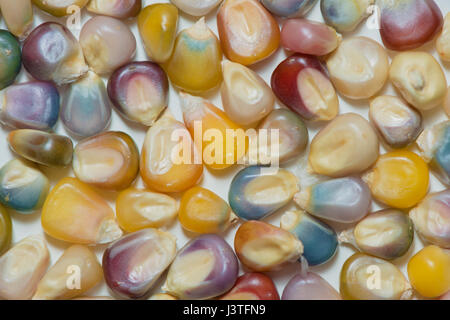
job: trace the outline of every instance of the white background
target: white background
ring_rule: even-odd
[[[43,233],[40,222],[40,211],[29,216],[11,212],[13,223],[13,243],[17,242],[28,235]],[[337,289],[339,289],[339,278],[340,270],[344,262],[354,251],[347,247],[340,246],[336,255],[331,261],[322,266],[314,267],[310,269],[318,273]],[[200,185],[211,190],[226,199],[231,179],[240,168],[234,167],[223,172],[211,172],[205,168],[204,177]],[[141,150],[146,131],[144,127],[131,125],[113,112],[110,130],[121,130],[131,135]],[[256,71],[269,83],[273,69],[289,54],[280,48],[272,57],[250,68]],[[269,273],[277,285],[280,297],[287,282],[300,268],[300,263],[295,263],[279,272]],[[368,101],[351,101],[340,96],[340,113],[356,112],[368,119]],[[4,127],[0,131],[0,167],[14,157],[8,147],[6,139],[8,131]],[[55,240],[46,236],[51,255],[52,265],[70,244]],[[71,168],[53,169],[41,167],[44,173],[50,178],[53,185],[60,179],[68,175],[73,176]],[[304,159],[299,159],[287,167],[300,177],[300,185],[307,185],[311,180],[304,172]],[[132,30],[137,40],[138,46],[135,61],[147,60],[136,24],[136,18],[126,22]],[[416,235],[414,243],[409,253],[394,263],[406,273],[406,265],[411,256],[424,246]],[[447,118],[442,109],[442,107],[425,114],[425,127],[428,127]],[[182,120],[177,91],[170,87],[169,108],[178,120]],[[190,239],[176,220],[169,229],[177,238],[178,249]],[[381,43],[378,30],[370,30],[364,22],[355,32],[343,36],[358,35],[365,35]],[[38,26],[42,21],[58,21],[65,24],[65,19],[58,19],[44,13],[35,7],[35,14],[34,27]],[[197,19],[180,12],[179,31],[192,25]],[[111,295],[103,281],[99,286],[89,291],[86,295]],[[206,17],[207,25],[217,34],[216,17],[216,9]],[[323,21],[318,2],[307,18],[312,20]],[[266,221],[278,226],[281,215],[287,209],[284,208],[270,217]],[[446,0],[436,0],[444,15],[450,10],[450,3]],[[439,191],[445,189],[433,175],[431,181],[431,191]],[[233,245],[234,234],[238,226],[236,225],[229,230],[224,236],[229,243]],[[311,139],[324,124],[308,124]],[[220,96],[217,90],[209,97],[216,105],[221,108]],[[428,51],[439,59],[435,51],[434,42],[419,49]],[[117,193],[101,192],[113,206]],[[24,70],[16,81],[23,82],[31,79]],[[94,248],[100,262],[105,246],[100,246]],[[82,14],[82,24],[92,16],[83,9]],[[394,93],[392,86],[388,83],[381,93]],[[59,121],[56,128],[57,133],[66,134],[61,122]],[[165,273],[152,292],[157,293],[165,277]],[[143,5],[169,1],[144,0]],[[450,75],[449,70],[450,65],[443,64],[447,76]],[[374,211],[381,207],[374,202],[372,209]],[[143,186],[140,179],[136,182],[136,186]],[[77,37],[80,30],[71,30]],[[3,19],[0,27],[6,29]],[[395,52],[389,52],[390,56],[394,56]],[[342,230],[342,225],[336,227]]]

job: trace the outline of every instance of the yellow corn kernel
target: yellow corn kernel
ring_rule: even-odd
[[[409,279],[414,289],[424,297],[433,298],[443,295],[450,290],[450,253],[434,245],[431,245],[424,248],[411,258],[407,267]]]
[[[139,190],[132,187],[121,192],[118,196],[116,202],[116,212],[118,222],[121,228],[128,232],[134,232],[146,228],[160,228],[169,224],[176,216],[178,209],[178,205],[176,200],[164,194],[151,192],[146,190]]]
[[[72,243],[85,244],[99,244],[111,242],[121,237],[122,233],[115,220],[114,212],[105,200],[87,185],[74,178],[66,177],[59,182],[52,190],[45,201],[42,211],[41,220],[42,226],[45,232],[54,238]]]
[[[160,63],[166,62],[170,57],[172,53],[175,41],[178,22],[178,10],[174,5],[165,3],[159,3],[145,7],[140,13],[138,17],[138,28],[148,56],[154,61]]]
[[[228,204],[224,200],[214,193],[206,189],[199,187],[194,187],[186,191],[181,200],[179,215],[179,219],[184,229],[193,232],[202,234],[211,233],[219,233],[224,231],[237,219]]]
[[[366,174],[363,178],[371,190],[372,194],[376,199],[385,204],[395,208],[408,208],[413,206],[420,202],[426,195],[428,191],[429,181],[429,170],[427,164],[419,156],[412,152],[405,150],[400,150],[385,154],[380,157],[372,170]]]

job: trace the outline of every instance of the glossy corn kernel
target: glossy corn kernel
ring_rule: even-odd
[[[329,225],[313,217],[304,211],[296,210],[285,212],[281,219],[280,227],[294,234],[302,243],[304,247],[303,257],[305,258],[310,266],[320,265],[325,263],[331,259],[336,253],[338,245],[337,234]]]
[[[416,110],[411,107],[401,99],[394,96],[380,96],[371,101],[369,114],[370,120],[375,126],[387,144],[394,148],[403,148],[414,142],[423,130],[422,115]]]
[[[219,5],[223,0],[203,0],[199,1],[185,0],[170,0],[176,6],[182,11],[190,15],[195,16],[201,16],[206,15]]]
[[[235,164],[243,158],[246,153],[248,145],[248,140],[243,129],[231,120],[228,117],[224,112],[205,99],[184,93],[180,93],[181,105],[185,124],[195,141],[198,150],[202,150],[203,160],[204,164],[212,169],[219,170],[227,168]],[[197,138],[200,133],[200,139]],[[230,130],[232,134],[229,134]]]
[[[42,10],[54,16],[58,17],[62,17],[73,13],[71,9],[76,6],[81,9],[85,7],[89,0],[67,0],[63,1],[59,0],[32,0],[34,4]]]
[[[96,14],[109,16],[120,19],[125,19],[135,17],[139,14],[142,6],[142,0],[91,0],[88,5],[87,8],[88,11]]]
[[[116,210],[117,220],[121,228],[128,232],[133,232],[147,228],[160,228],[168,225],[173,221],[177,214],[178,210],[178,204],[176,200],[164,194],[151,192],[151,191],[130,188],[120,192],[116,200]]]
[[[73,169],[76,176],[80,181],[93,185],[100,188],[112,190],[121,190],[130,186],[137,176],[139,171],[139,151],[134,141],[128,134],[121,132],[110,131],[85,139],[77,144],[74,150]]]
[[[447,90],[446,97],[444,101],[444,103],[443,107],[445,112],[448,117],[450,117],[450,86]]]
[[[341,40],[341,38],[333,28],[325,24],[304,19],[289,19],[284,22],[281,32],[281,43],[284,48],[291,51],[309,55],[322,56],[326,55],[334,51],[338,46]]]
[[[155,294],[150,297],[149,300],[178,300],[177,298],[171,295],[163,293],[157,293],[159,294]]]
[[[382,0],[376,2],[381,11],[380,30],[381,37],[386,48],[393,50],[409,50],[417,48],[434,38],[438,34],[442,27],[443,21],[442,13],[434,0],[406,0],[398,1]]]
[[[430,245],[425,247],[410,259],[407,269],[410,282],[414,289],[423,296],[429,298],[435,298],[444,294],[450,290],[450,253],[434,245]]]
[[[348,243],[353,245],[358,249],[367,254],[388,260],[392,260],[400,257],[407,253],[413,241],[414,235],[414,228],[412,220],[404,212],[393,209],[387,209],[370,214],[357,224],[353,229],[341,232],[338,240],[342,243]]]
[[[61,180],[51,191],[45,202],[42,212],[41,219],[42,226],[45,232],[50,236],[56,239],[78,244],[101,244],[110,242],[119,238],[122,234],[115,220],[114,212],[105,200],[87,185],[74,178],[66,177]]]
[[[3,67],[0,73],[0,90],[12,84],[21,70],[21,65],[22,61],[20,44],[16,38],[9,32],[5,30],[0,30],[0,62]]]
[[[168,91],[169,85],[167,77],[164,71],[156,63],[148,62],[132,62],[121,67],[114,72],[110,78],[108,84],[108,94],[115,108],[121,115],[127,119],[147,126],[151,126],[163,112],[166,108],[168,104]]]
[[[284,289],[282,296],[282,300],[340,300],[342,299],[337,291],[324,279],[319,275],[315,273],[311,272],[301,273],[294,276],[288,283]]]
[[[34,29],[26,39],[23,45],[22,54],[23,64],[25,68],[35,79],[45,81],[52,81],[58,85],[62,85],[74,82],[81,77],[88,71],[88,67],[85,62],[80,44],[70,31],[70,30],[61,24],[54,22],[46,22]]]
[[[22,240],[0,257],[0,298],[10,300],[26,300],[31,299],[37,287],[38,283],[45,273],[48,267],[50,259],[48,249],[43,236],[30,236]]]
[[[283,17],[300,17],[306,15],[313,7],[316,4],[317,0],[261,0],[261,3],[271,12],[276,15]]]
[[[41,209],[49,191],[50,185],[47,177],[37,169],[33,167],[25,161],[15,159],[8,162],[0,169],[0,202],[6,206],[19,212],[25,214],[33,213],[35,211]]]
[[[359,177],[346,177],[322,182],[303,188],[299,193],[295,195],[295,202],[302,208],[311,214],[319,218],[342,223],[353,223],[362,219],[369,211],[371,203],[371,195],[368,187]]]
[[[447,91],[447,82],[442,68],[435,58],[430,54],[426,52],[413,52],[409,51],[396,55],[392,62],[389,74],[390,80],[400,92],[405,100],[418,109],[424,111],[432,109],[444,103]]]
[[[221,89],[221,96],[224,110],[229,118],[237,124],[246,125],[255,124],[269,114],[273,110],[275,102],[275,97],[271,89],[260,76],[250,69],[242,65],[228,61],[224,61],[222,65],[223,67],[223,76],[224,80]]]
[[[193,161],[199,157],[197,151],[188,131],[183,124],[170,117],[161,117],[148,131],[144,143],[141,155],[140,168],[140,173],[147,186],[152,189],[161,192],[180,192],[186,190],[196,184],[202,176],[203,170],[203,164]],[[178,148],[180,143],[183,144],[184,151],[183,158],[177,159],[173,157],[174,151]],[[174,137],[172,136],[174,132],[178,134]]]
[[[9,31],[17,37],[21,39],[27,36],[29,31],[32,26],[33,20],[33,10],[31,0],[19,0],[14,2],[6,0],[2,0],[0,3],[0,8],[1,12]]]
[[[232,209],[236,215],[245,220],[259,220],[268,216],[284,206],[291,201],[298,190],[298,178],[288,170],[282,169],[273,169],[276,171],[267,171],[269,168],[258,166],[251,166],[240,171],[233,179],[231,183],[228,195],[228,200]]]
[[[104,75],[109,74],[119,67],[132,60],[135,54],[136,48],[136,41],[135,37],[126,24],[112,17],[100,16],[96,16],[85,23],[80,33],[80,44],[87,62],[94,72],[100,75]]]
[[[11,149],[17,154],[24,158],[33,162],[47,166],[66,166],[70,164],[72,160],[73,149],[73,145],[71,140],[65,136],[43,132],[38,130],[26,129],[11,131],[8,136],[8,142]]]
[[[450,151],[450,121],[444,121],[446,122],[439,123],[427,129],[421,134],[417,140],[417,144],[421,152],[422,157],[430,166],[441,182],[447,185],[450,185],[450,158],[448,155]]]
[[[0,257],[9,247],[11,242],[12,236],[12,224],[11,219],[8,213],[4,207],[0,205]]]
[[[411,218],[414,223],[415,228],[419,235],[428,242],[444,248],[450,248],[450,193],[449,189],[444,191],[430,194],[414,208],[409,213]]]
[[[166,292],[181,299],[209,299],[220,295],[226,292],[232,288],[238,276],[239,267],[237,259],[232,249],[224,239],[216,235],[207,234],[209,235],[202,235],[192,240],[183,247],[178,253],[168,272],[167,279],[162,289]]]
[[[136,299],[145,296],[172,262],[175,257],[177,251],[176,246],[176,238],[168,232],[160,231],[156,229],[145,229],[127,235],[109,246],[104,253],[103,258],[103,268],[106,282],[110,289],[116,294],[121,297]]]
[[[43,278],[39,281],[36,292],[33,297],[33,300],[65,300],[73,298],[83,294],[101,282],[103,278],[103,273],[102,268],[98,261],[96,256],[88,247],[80,245],[72,245],[64,251],[60,257],[55,263],[47,272]],[[79,284],[71,278],[75,276],[80,276]]]
[[[222,5],[217,16],[217,22],[219,35],[224,53],[229,60],[245,65],[251,65],[267,58],[271,55],[278,49],[280,41],[280,32],[278,24],[269,12],[257,0],[225,0]]]
[[[211,191],[201,187],[196,186],[186,191],[181,200],[178,217],[180,222],[184,229],[191,232],[203,234],[214,233],[221,233],[228,229],[237,219],[233,212],[231,210],[227,202]]]
[[[197,93],[208,91],[218,86],[222,80],[222,72],[221,68],[222,52],[219,41],[212,31],[207,26],[203,17],[192,26],[180,32],[176,39],[172,56],[168,61],[165,68],[172,83],[177,87],[188,92]]]
[[[297,237],[287,231],[264,222],[256,221],[248,221],[241,225],[235,234],[234,245],[236,253],[240,261],[248,268],[254,271],[263,272],[279,270],[288,264],[297,261],[303,253],[303,244]]]
[[[412,152],[403,150],[391,152],[385,154],[380,157],[375,165],[363,178],[371,190],[373,196],[376,200],[395,208],[408,208],[413,206],[420,202],[428,192],[429,182],[429,170],[427,165],[419,156]]]
[[[447,13],[445,17],[442,30],[440,34],[436,40],[436,49],[441,59],[445,61],[450,61],[450,47],[449,42],[450,44],[450,13]]]
[[[234,286],[230,291],[220,298],[222,300],[280,300],[276,287],[272,279],[266,275],[262,273],[246,273],[238,278]]]
[[[369,256],[361,253],[356,253],[346,260],[342,268],[340,275],[340,293],[343,299],[348,300],[393,300],[406,299],[411,296],[411,287],[404,275],[394,264],[378,258]]]
[[[374,0],[321,0],[321,11],[324,19],[327,24],[333,27],[340,32],[348,32],[353,31],[369,14],[368,8],[376,1]]]
[[[339,112],[339,101],[334,88],[329,78],[325,66],[315,57],[307,55],[298,54],[294,54],[279,64],[272,74],[271,81],[272,88],[275,94],[281,102],[307,120],[324,121],[334,119]]]
[[[386,51],[378,42],[366,37],[351,37],[344,40],[337,49],[327,60],[327,65],[331,79],[338,92],[347,97],[353,99],[366,99],[372,97],[383,88],[388,79],[389,73],[389,59]]]
[[[55,125],[58,119],[60,108],[60,96],[56,87],[51,82],[37,81],[13,85],[5,89],[0,92],[0,122],[9,127],[19,129],[27,128],[46,131],[50,131]]]
[[[111,119],[111,107],[103,80],[98,75],[91,71],[89,71],[86,76],[72,84],[64,96],[64,101],[61,108],[61,120],[69,133],[79,137],[89,137],[97,134],[103,131],[109,126]]]
[[[147,6],[141,11],[138,17],[138,26],[141,37],[147,54],[150,59],[158,63],[164,63],[169,59],[173,51],[175,42],[178,24],[178,10],[173,4],[159,3]]]
[[[280,164],[287,162],[296,158],[304,152],[309,141],[309,134],[306,126],[299,115],[287,109],[275,109],[258,125],[258,130],[266,130],[271,133],[273,129],[278,131],[279,142],[268,139],[267,148],[263,147],[259,151],[268,156],[269,150],[272,150],[273,146],[278,145],[278,160]]]
[[[359,173],[369,168],[377,159],[379,155],[379,141],[376,133],[368,121],[359,115],[352,113],[348,113],[339,116],[332,121],[315,136],[311,143],[309,158],[309,163],[312,170],[316,173],[333,177],[347,176],[353,174]]]

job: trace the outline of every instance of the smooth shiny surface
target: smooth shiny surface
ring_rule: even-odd
[[[217,22],[219,35],[224,53],[229,60],[245,65],[250,65],[266,59],[277,50],[280,42],[280,32],[278,24],[271,14],[256,0],[225,0],[222,5],[217,16]]]
[[[283,17],[300,17],[306,15],[314,6],[317,2],[317,0],[261,0],[261,3],[271,12],[276,15]]]
[[[90,70],[87,75],[72,84],[64,96],[63,103],[61,109],[61,120],[66,129],[69,133],[78,137],[87,137],[95,135],[105,130],[110,125],[111,119],[111,107],[103,80],[98,75]]]
[[[339,112],[339,101],[334,88],[328,76],[328,72],[320,60],[312,56],[300,54],[294,54],[279,64],[272,74],[271,81],[271,85],[274,92],[280,101],[293,111],[298,113],[302,117],[308,120],[322,121],[331,120],[335,118]]]
[[[445,61],[450,61],[450,13],[447,13],[444,20],[442,30],[436,40],[436,50],[438,53],[441,59]]]
[[[0,204],[0,255],[4,253],[9,247],[11,243],[12,237],[12,222],[9,214],[6,209],[2,206]]]
[[[301,272],[293,277],[287,284],[283,292],[282,296],[282,300],[340,300],[342,299],[337,291],[324,279],[319,275],[315,273],[311,272]]]
[[[134,17],[138,15],[141,9],[142,4],[142,0],[91,0],[87,7],[87,11],[97,14],[109,16],[120,19],[126,19]]]
[[[313,172],[333,177],[340,177],[363,172],[376,162],[379,155],[379,141],[376,133],[368,121],[358,114],[352,113],[346,113],[337,117],[322,129],[313,139],[311,143],[309,158],[309,164]]]
[[[23,64],[26,70],[37,80],[52,81],[58,85],[62,85],[71,83],[82,77],[88,71],[88,67],[85,62],[80,44],[67,27],[55,22],[46,22],[35,28],[26,39],[23,45],[22,54]]]
[[[34,5],[35,5],[47,13],[52,15],[56,17],[62,17],[73,13],[73,6],[76,6],[81,9],[86,6],[89,0],[36,0],[32,0]]]
[[[246,273],[238,278],[234,286],[230,291],[220,298],[220,300],[280,300],[280,298],[275,285],[271,278],[266,275],[262,273]]]
[[[22,61],[20,44],[16,38],[9,32],[5,30],[0,30],[0,65],[1,63],[0,72],[0,89],[5,88],[13,83],[19,73],[21,69],[21,65]]]
[[[369,15],[368,10],[370,6],[376,1],[374,0],[321,0],[321,9],[322,15],[326,23],[340,32],[349,32],[355,30],[358,25]]]
[[[170,0],[176,6],[182,11],[192,16],[202,16],[206,15],[216,8],[223,0]]]
[[[67,166],[72,162],[73,146],[72,142],[68,137],[44,132],[38,130],[26,129],[11,131],[8,136],[8,142],[10,147],[15,153],[24,158],[33,162],[47,166]]]
[[[0,9],[8,29],[10,32],[20,39],[25,38],[28,34],[32,26],[33,22],[33,11],[32,4],[31,0],[20,0],[14,1],[2,0],[0,3]]]
[[[146,62],[132,62],[121,67],[114,72],[109,79],[108,84],[108,94],[116,110],[124,117],[129,120],[151,127],[167,107],[168,103],[168,93],[169,85],[167,76],[161,67],[155,63],[144,61]]]

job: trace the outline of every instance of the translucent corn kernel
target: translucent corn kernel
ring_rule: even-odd
[[[183,112],[184,121],[187,127],[195,141],[198,150],[202,150],[203,162],[212,169],[219,170],[227,168],[235,164],[245,156],[248,146],[248,139],[243,129],[238,125],[228,118],[224,112],[205,99],[184,93],[180,93],[181,104]]]
[[[339,234],[339,242],[346,243],[354,245],[358,249],[365,253],[387,260],[392,260],[400,257],[407,253],[413,241],[414,235],[414,228],[412,220],[403,211],[392,209],[387,209],[370,214],[357,224],[354,229],[346,230]]]
[[[354,177],[340,178],[322,182],[303,188],[299,193],[295,195],[295,201],[298,205],[309,213],[317,217],[331,221],[343,223],[353,223],[362,219],[369,211],[371,203],[371,197],[369,188],[360,178]]]
[[[404,0],[400,1],[384,0],[378,0],[377,4],[380,10],[381,17],[379,31],[385,47],[392,50],[409,50],[417,48],[434,38],[437,33],[441,30],[443,22],[442,14],[438,6],[434,0]]]
[[[62,17],[74,13],[70,10],[72,6],[76,6],[80,9],[86,6],[89,0],[67,0],[63,1],[59,0],[32,0],[34,4],[42,10],[52,15],[58,17]]]
[[[10,32],[20,39],[22,39],[27,36],[32,26],[33,22],[33,10],[31,0],[27,0],[9,1],[2,0],[0,3],[0,9],[8,29]]]
[[[349,32],[354,30],[368,15],[368,7],[373,4],[376,0],[321,0],[321,11],[324,19],[327,24],[332,26],[340,32]]]
[[[224,231],[233,223],[234,223],[237,219],[226,201],[225,201],[213,192],[201,187],[193,187],[185,192],[181,200],[179,212],[179,220],[183,228],[191,232],[204,234],[209,233],[220,233]]]
[[[116,212],[118,222],[121,228],[128,232],[133,232],[147,228],[160,228],[166,226],[171,223],[176,216],[178,211],[178,204],[176,200],[164,194],[151,192],[146,190],[141,190],[133,188],[129,188],[119,193],[116,202]]]
[[[259,75],[250,69],[240,64],[227,61],[224,61],[222,65],[223,67],[223,74],[224,80],[221,89],[221,96],[224,110],[229,118],[237,124],[246,125],[255,124],[269,114],[273,110],[275,102],[275,97],[271,89]]]
[[[49,252],[43,236],[30,236],[22,240],[0,257],[0,298],[10,300],[26,300],[31,299],[37,287],[38,283],[45,273],[48,267],[50,260]]]
[[[73,245],[66,249],[56,262],[39,282],[36,292],[33,297],[33,300],[65,300],[73,298],[86,292],[98,284],[103,278],[103,274],[101,266],[98,261],[96,256],[90,249],[85,246],[79,245]],[[79,287],[70,279],[75,275],[80,275]]]
[[[410,216],[418,233],[422,238],[431,243],[446,248],[450,248],[450,190],[446,190],[444,191],[430,194],[416,207],[409,212]]]
[[[111,73],[117,68],[132,60],[136,51],[136,40],[134,35],[126,24],[114,18],[105,16],[96,16],[85,23],[80,32],[80,44],[87,62],[92,69],[99,75],[106,75]]]
[[[220,300],[280,300],[276,287],[272,279],[268,276],[262,273],[246,273],[238,278],[234,286],[230,291],[220,298]]]
[[[250,65],[258,62],[270,56],[278,49],[280,41],[280,32],[278,24],[271,14],[261,5],[259,1],[249,0],[225,0],[220,9],[217,18],[218,30],[223,50],[229,60],[245,65]]]
[[[242,263],[251,270],[263,272],[270,271],[279,270],[288,264],[297,261],[303,253],[303,244],[297,237],[287,231],[264,222],[258,221],[248,221],[241,225],[235,234],[234,245],[237,256]]]
[[[174,5],[163,3],[158,3],[147,6],[139,13],[138,20],[138,27],[146,52],[150,59],[158,63],[164,63],[169,59],[173,51],[176,37],[178,22],[178,11]]]
[[[212,31],[207,26],[204,18],[202,18],[191,27],[180,32],[176,39],[172,56],[168,61],[165,68],[172,83],[177,87],[188,92],[197,93],[208,91],[218,86],[222,80],[222,72],[221,67],[222,53],[219,41]]]
[[[79,142],[74,151],[73,165],[73,169],[76,176],[80,181],[93,185],[100,188],[112,190],[121,190],[130,186],[138,174],[139,170],[139,151],[133,139],[127,134],[123,132],[116,132],[110,131],[90,137]]]
[[[316,173],[336,177],[345,176],[361,172],[369,168],[377,159],[379,155],[379,143],[377,135],[370,123],[358,114],[348,113],[339,116],[332,121],[315,136],[311,143],[309,158],[309,163],[312,170]]]
[[[284,289],[282,296],[282,300],[342,300],[338,292],[324,279],[319,275],[315,273],[311,272],[303,272],[303,269],[302,272],[294,276],[288,283]]]
[[[224,239],[216,235],[209,234],[207,235],[202,235],[188,242],[178,253],[169,270],[166,282],[162,288],[162,290],[181,299],[209,299],[223,294],[232,288],[238,276],[239,266],[237,259],[232,249]]]
[[[88,5],[87,8],[88,11],[96,14],[103,15],[111,16],[120,19],[125,19],[137,16],[141,10],[142,2],[141,0],[91,0]]]
[[[330,80],[325,67],[320,60],[312,56],[301,54],[295,54],[282,61],[274,71],[271,78],[271,85],[275,94],[281,102],[307,120],[322,121],[326,121],[334,119],[339,112],[339,101],[334,88]]]
[[[222,0],[203,0],[199,1],[185,0],[171,0],[171,2],[175,4],[180,10],[190,15],[195,16],[202,16],[207,14],[217,7]]]
[[[276,15],[283,17],[300,17],[305,15],[313,8],[317,1],[318,0],[261,0],[261,3],[271,12]]]
[[[8,162],[0,170],[0,202],[12,209],[24,214],[30,214],[37,210],[41,209],[48,194],[50,187],[48,178],[40,171],[23,160],[14,159]]]
[[[169,116],[160,118],[148,131],[144,143],[141,155],[140,170],[141,176],[148,187],[159,192],[181,192],[195,185],[201,178],[203,171],[203,164],[194,161],[199,158],[197,151],[190,135],[183,123],[177,121]],[[180,144],[182,145],[183,153],[178,150]],[[180,154],[180,157],[174,157],[174,154]],[[179,153],[176,153],[177,149]]]
[[[160,231],[156,229],[145,229],[127,235],[115,242],[107,248],[103,255],[103,269],[106,282],[110,289],[116,294],[121,297],[135,299],[145,296],[172,262],[176,254],[176,238],[168,232]]]
[[[105,200],[87,185],[74,178],[65,177],[52,189],[45,202],[42,210],[41,221],[44,231],[49,235],[54,238],[72,243],[83,244],[101,244],[111,242],[121,237],[122,233],[115,220],[114,212]]]
[[[351,99],[366,99],[372,97],[383,88],[388,79],[389,71],[389,59],[386,51],[378,42],[366,37],[351,37],[344,40],[337,49],[327,60],[327,65],[331,79],[338,92]]]
[[[447,13],[445,17],[442,30],[439,36],[436,40],[436,49],[438,53],[442,60],[446,61],[450,61],[450,13]]]
[[[229,202],[232,209],[236,215],[245,220],[259,220],[273,213],[284,206],[291,201],[298,190],[298,178],[288,170],[282,169],[277,169],[273,172],[264,172],[267,168],[259,166],[251,166],[240,171],[233,179],[230,186],[228,197]]]
[[[0,73],[0,89],[3,89],[12,84],[18,75],[21,69],[22,62],[22,58],[20,45],[19,41],[15,38],[13,34],[5,30],[0,30],[0,63],[4,66]]]
[[[419,156],[412,152],[404,150],[385,153],[380,157],[375,165],[363,178],[371,190],[373,197],[383,203],[395,208],[409,208],[417,204],[424,198],[428,191],[429,183],[429,170],[427,165]]]
[[[416,291],[424,297],[433,298],[439,297],[450,290],[450,253],[434,245],[431,245],[424,248],[411,258],[408,264],[408,274],[411,284]]]
[[[400,92],[405,100],[418,109],[424,111],[432,109],[444,103],[447,91],[447,83],[445,75],[442,68],[436,59],[430,54],[426,52],[404,52],[395,56],[392,62],[389,73],[390,80]]]
[[[307,260],[309,266],[313,266],[325,263],[331,259],[336,253],[338,245],[338,241],[336,233],[330,226],[319,220],[313,217],[304,211],[297,210],[293,210],[285,213],[281,218],[280,227],[294,234],[302,243],[304,247],[303,257]]]
[[[66,166],[70,164],[72,160],[73,150],[73,145],[71,140],[65,136],[43,132],[38,130],[26,129],[11,131],[8,136],[8,142],[11,149],[19,155],[26,159],[42,165],[51,166]]]
[[[416,110],[411,107],[401,99],[394,96],[380,96],[371,101],[370,106],[370,111],[369,115],[370,119],[389,146],[396,148],[403,148],[414,142],[423,130],[422,115]]]
[[[346,260],[342,268],[340,276],[340,293],[344,300],[397,300],[410,298],[411,294],[411,287],[404,275],[395,265],[391,263],[378,258],[369,256],[361,253],[356,253]]]
[[[9,247],[11,242],[12,236],[12,224],[11,219],[8,213],[4,207],[0,205],[0,255],[2,255]]]

